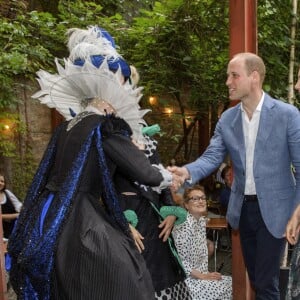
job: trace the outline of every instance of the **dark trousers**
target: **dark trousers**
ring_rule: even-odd
[[[252,201],[250,202],[244,202],[242,209],[240,221],[240,236],[243,255],[250,280],[256,292],[256,300],[279,300],[280,298],[279,284],[280,264],[285,244],[285,238],[278,239],[271,235],[266,227],[261,215],[258,202],[256,201]]]

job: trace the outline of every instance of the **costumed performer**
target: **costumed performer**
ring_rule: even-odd
[[[39,82],[41,89],[33,97],[50,107],[55,107],[67,120],[58,127],[51,139],[25,199],[24,206],[10,240],[8,248],[12,261],[10,277],[14,289],[19,299],[90,299],[99,299],[116,300],[127,299],[146,300],[154,298],[154,292],[150,276],[142,258],[134,244],[127,221],[120,206],[113,180],[116,174],[120,172],[133,180],[152,186],[163,188],[171,184],[172,178],[166,170],[159,167],[152,166],[142,153],[131,141],[131,136],[139,139],[143,122],[142,117],[145,112],[141,110],[138,104],[132,105],[136,93],[120,83],[123,76],[121,65],[114,74],[109,68],[110,61],[105,58],[99,69],[87,61],[81,66],[75,66],[71,60],[64,60],[64,67],[56,60],[58,74],[53,75],[45,71],[38,71]],[[129,126],[121,117],[129,120]]]
[[[175,221],[180,219],[184,221],[186,214],[182,208],[176,207],[171,194],[170,189],[159,190],[151,188],[140,181],[136,181],[122,173],[118,172],[114,177],[116,188],[121,200],[121,205],[126,215],[132,224],[138,231],[135,235],[137,245],[141,251],[151,275],[155,291],[155,295],[156,299],[164,299],[181,300],[190,299],[188,289],[184,281],[185,274],[178,257],[174,243],[170,234]],[[96,26],[92,26],[85,30],[74,28],[69,31],[68,47],[70,52],[70,58],[76,65],[82,65],[85,61],[89,61],[99,68],[105,56],[110,60],[118,55],[114,47],[115,43],[105,30]],[[156,126],[145,126],[145,121],[142,132],[147,132],[137,139],[133,136],[133,141],[143,152],[149,160],[151,164],[161,164],[157,149],[157,141],[150,137],[155,133]],[[139,100],[142,96],[140,87],[136,89],[139,77],[137,70],[132,66],[130,66],[131,74],[128,81],[139,95]],[[114,72],[114,65],[109,68]],[[136,106],[136,101],[131,103]]]

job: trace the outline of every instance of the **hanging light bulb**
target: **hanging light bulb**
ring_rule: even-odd
[[[149,100],[150,105],[156,105],[157,103],[157,98],[155,96],[151,96],[150,95]]]

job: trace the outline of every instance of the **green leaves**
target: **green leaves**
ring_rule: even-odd
[[[225,84],[227,63],[229,59],[229,2],[216,0],[167,0],[155,1],[151,0],[121,1],[106,0],[102,1],[40,1],[44,12],[34,10],[27,12],[24,6],[16,6],[11,20],[0,16],[0,45],[2,50],[0,54],[0,108],[13,106],[17,101],[16,84],[25,78],[33,79],[38,68],[51,71],[54,66],[54,57],[68,57],[68,52],[65,44],[66,38],[65,33],[68,28],[75,27],[84,28],[89,25],[98,25],[108,30],[113,36],[120,52],[128,62],[136,66],[141,76],[140,85],[144,85],[144,105],[150,95],[159,95],[158,100],[162,107],[173,106],[178,108],[178,113],[168,117],[177,126],[182,126],[186,110],[192,109],[205,114],[210,106],[213,119],[217,117],[216,110],[219,102],[228,105],[228,92]],[[283,0],[266,0],[258,2],[258,49],[267,66],[267,74],[265,84],[265,90],[275,97],[286,98],[288,81],[288,65],[289,61],[291,8]],[[299,31],[297,32],[296,52],[300,45]],[[167,136],[179,137],[170,131]]]

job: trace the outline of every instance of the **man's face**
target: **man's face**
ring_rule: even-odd
[[[229,90],[229,98],[232,100],[243,100],[243,98],[247,98],[251,92],[252,82],[252,74],[248,75],[246,69],[244,62],[245,61],[240,58],[236,58],[236,59],[231,60],[228,65],[227,72],[227,79],[226,84]]]
[[[232,182],[232,173],[230,169],[227,169],[229,170],[225,173],[224,180],[224,181],[227,186],[231,186]]]
[[[295,85],[295,89],[300,93],[300,68],[299,68],[297,81]]]

